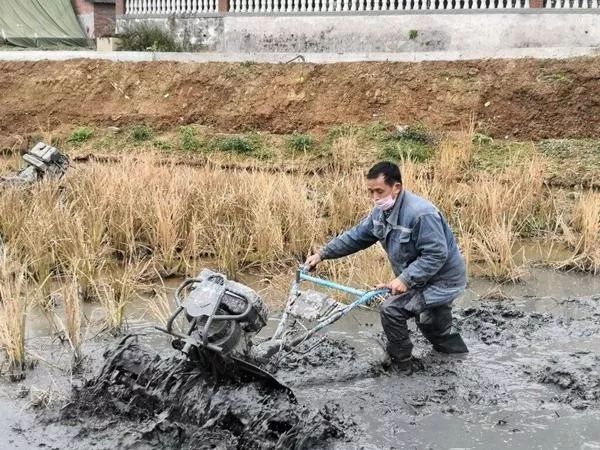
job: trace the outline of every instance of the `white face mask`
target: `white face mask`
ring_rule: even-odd
[[[390,209],[394,206],[395,202],[395,199],[391,194],[387,196],[376,200],[374,200],[374,202],[375,206],[382,209],[384,211],[386,211]]]

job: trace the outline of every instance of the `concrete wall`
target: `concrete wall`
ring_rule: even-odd
[[[184,44],[185,50],[199,50],[214,51],[218,50],[224,46],[223,40],[224,30],[224,18],[221,16],[213,15],[208,17],[180,17],[172,16],[168,17],[136,18],[125,19],[124,16],[117,17],[117,32],[123,32],[129,27],[134,26],[140,23],[154,24],[167,30],[174,35],[177,41]]]
[[[193,47],[230,53],[249,52],[321,52],[325,53],[372,52],[423,52],[545,47],[600,47],[600,11],[570,12],[545,10],[537,11],[528,10],[520,12],[419,13],[393,14],[269,15],[214,15],[210,17],[155,17],[151,19],[127,18],[123,15],[117,19],[117,30],[122,30],[129,24],[143,20],[152,21],[170,30],[180,42],[190,42]]]
[[[224,51],[371,52],[400,52],[539,47],[579,47],[600,45],[600,14],[522,13],[471,13],[458,14],[415,14],[378,16],[258,17],[227,17],[224,24]]]

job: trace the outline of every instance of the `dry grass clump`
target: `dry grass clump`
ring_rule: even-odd
[[[444,185],[458,181],[464,172],[468,169],[473,157],[473,141],[474,127],[472,120],[467,131],[456,133],[451,137],[441,141],[436,157],[434,170],[436,179]]]
[[[573,213],[570,225],[561,220],[560,224],[566,241],[574,251],[574,257],[560,264],[561,267],[574,267],[578,269],[587,271],[597,274],[600,272],[600,193],[589,191],[581,195],[577,201]]]
[[[101,276],[101,278],[93,280],[93,286],[97,297],[105,312],[104,323],[104,329],[115,336],[123,332],[125,326],[126,312],[127,305],[133,300],[137,292],[140,288],[140,275],[146,270],[139,264],[133,263],[125,266],[124,268],[116,267]]]
[[[65,337],[72,349],[74,363],[77,364],[82,358],[81,348],[82,340],[82,318],[80,290],[76,277],[72,276],[61,288],[61,296],[64,306],[64,313],[65,317],[62,326]]]
[[[303,256],[314,241],[322,239],[316,202],[308,200],[311,194],[304,180],[294,175],[240,172],[159,165],[149,156],[144,160],[127,158],[117,165],[91,164],[81,171],[71,171],[59,191],[57,183],[48,183],[26,191],[7,190],[6,195],[0,198],[0,232],[23,253],[31,256],[33,273],[40,284],[53,275],[73,270],[73,261],[77,261],[78,278],[84,283],[97,277],[107,260],[150,260],[156,272],[162,276],[182,274],[190,270],[198,257],[214,257],[219,267],[232,275],[244,267]]]
[[[28,273],[25,265],[21,264],[13,250],[6,247],[0,247],[0,347],[4,353],[10,369],[22,370],[25,366],[25,359],[26,355],[25,348],[26,320],[29,303],[27,283]]]
[[[491,223],[484,229],[478,226],[476,228],[476,234],[473,238],[473,243],[474,249],[483,260],[486,268],[485,273],[488,277],[498,281],[518,281],[521,277],[523,270],[517,264],[514,257],[514,252],[516,241],[516,234],[513,229],[512,221],[508,217],[504,217],[499,220]],[[468,249],[473,252],[473,247]],[[473,257],[469,254],[469,260]]]
[[[334,171],[345,171],[356,167],[360,165],[362,157],[364,157],[365,151],[361,146],[358,137],[352,134],[348,135],[342,135],[336,138],[331,144],[330,159],[330,165]]]
[[[318,218],[321,234],[329,235],[337,233],[356,224],[369,212],[372,205],[364,184],[365,171],[355,169],[343,173],[333,174],[322,177],[313,176],[307,183],[313,188],[310,192],[310,196],[316,204],[316,209],[313,217]]]

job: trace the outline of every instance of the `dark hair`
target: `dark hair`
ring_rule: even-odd
[[[366,177],[371,180],[376,179],[383,174],[384,181],[387,185],[392,186],[396,183],[402,184],[402,179],[400,170],[397,164],[387,161],[381,161],[372,166],[367,173]]]

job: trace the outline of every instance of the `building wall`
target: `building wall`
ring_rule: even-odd
[[[100,37],[114,34],[116,29],[116,23],[115,4],[105,3],[94,3],[94,37]]]
[[[93,16],[94,5],[88,0],[72,0],[72,2],[76,15],[83,30],[88,37],[93,37],[94,29],[94,14]]]
[[[102,2],[89,0],[72,0],[75,12],[82,27],[87,36],[91,38],[114,34],[116,25],[116,5],[114,1],[108,0]]]
[[[89,0],[71,0],[75,11],[77,15],[89,14],[93,13],[94,8],[94,4]]]
[[[467,12],[390,14],[266,15],[242,15],[230,14],[208,17],[155,17],[151,19],[130,18],[121,15],[116,22],[118,30],[141,20],[151,21],[170,30],[180,42],[191,43],[206,49],[233,53],[244,52],[320,52],[325,53],[348,52],[382,52],[449,51],[544,47],[600,47],[600,12],[558,12],[542,10],[534,11],[529,10],[518,12]]]

